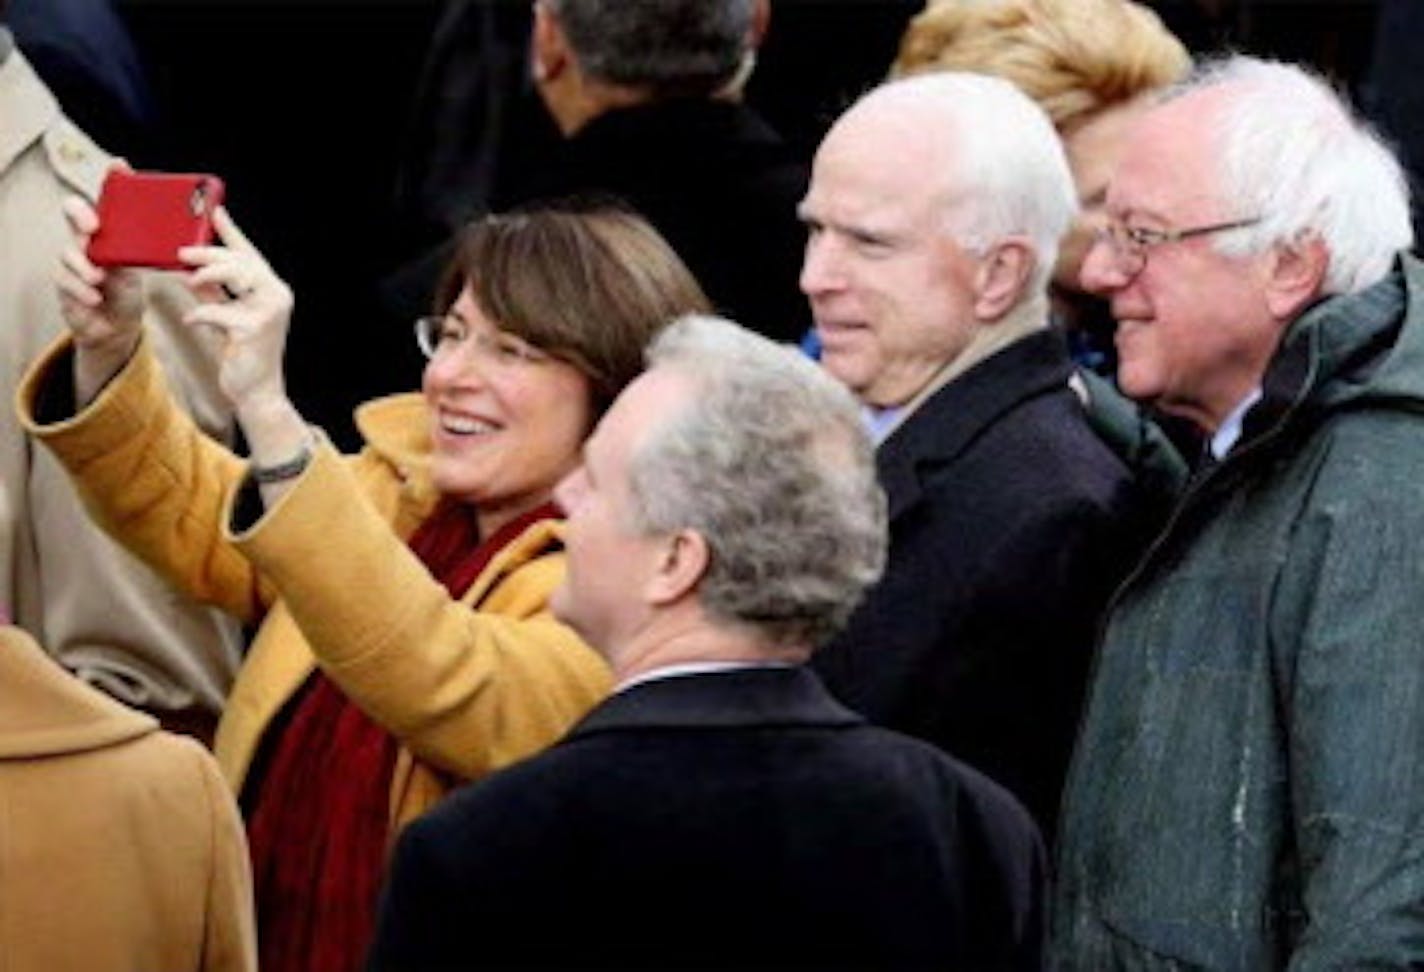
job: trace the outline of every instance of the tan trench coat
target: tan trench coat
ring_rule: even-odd
[[[10,406],[22,373],[37,353],[65,330],[53,282],[60,252],[70,239],[60,200],[69,193],[94,199],[111,159],[63,116],[52,96],[16,49],[0,62],[0,406],[0,605],[69,669],[124,701],[155,711],[200,706],[217,714],[240,661],[239,629],[217,611],[199,608],[173,591],[90,523],[62,469],[23,435]],[[149,329],[184,404],[210,433],[226,433],[231,417],[218,395],[208,357],[176,319],[189,295],[170,275],[152,274],[148,282],[153,307]]]
[[[256,951],[247,847],[235,805],[211,757],[195,741],[158,731],[156,722],[83,685],[49,660],[24,631],[0,626],[0,968],[8,972],[182,972],[186,970],[254,971]]]

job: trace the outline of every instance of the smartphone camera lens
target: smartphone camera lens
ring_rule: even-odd
[[[207,186],[200,182],[194,188],[190,197],[190,209],[193,216],[197,217],[201,216],[206,212],[208,204],[207,198],[208,192]]]

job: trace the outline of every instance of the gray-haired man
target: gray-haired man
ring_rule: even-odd
[[[549,751],[457,795],[406,831],[396,856],[371,967],[380,970],[466,967],[790,967],[1039,969],[1043,858],[1036,831],[1023,809],[1002,789],[928,746],[876,727],[836,703],[804,664],[815,645],[837,629],[884,561],[884,504],[851,396],[797,354],[717,319],[689,318],[675,324],[652,347],[650,370],[621,395],[586,445],[583,464],[556,491],[567,512],[568,575],[553,608],[609,660],[618,682],[615,692]]]

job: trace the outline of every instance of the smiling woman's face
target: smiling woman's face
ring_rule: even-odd
[[[477,506],[483,534],[550,499],[555,484],[578,463],[579,450],[593,422],[590,383],[584,374],[570,364],[536,350],[496,326],[482,313],[467,286],[448,312],[449,330],[424,372],[423,391],[431,412],[432,478],[440,492]]]

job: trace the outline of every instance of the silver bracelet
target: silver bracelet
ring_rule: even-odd
[[[303,443],[299,453],[294,457],[281,463],[269,466],[259,466],[249,462],[249,474],[257,484],[270,484],[296,478],[309,466],[314,454],[311,442]]]

